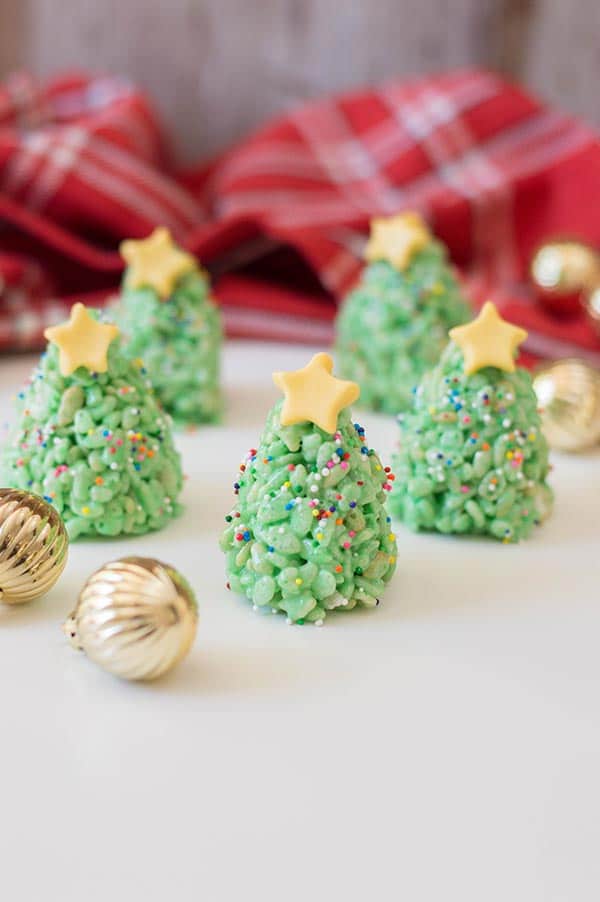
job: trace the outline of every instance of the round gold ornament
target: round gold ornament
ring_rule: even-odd
[[[580,451],[590,447],[600,441],[600,372],[581,360],[575,359],[564,359],[552,363],[540,369],[534,377],[534,388],[541,408],[542,426],[550,446],[558,450],[571,452]]]
[[[591,247],[574,239],[564,239],[550,242],[541,246],[533,256],[530,267],[531,279],[541,303],[555,313],[563,315],[576,314],[581,308],[585,293],[600,284],[600,255]]]
[[[173,567],[150,558],[128,557],[106,564],[90,577],[81,591],[76,608],[63,627],[72,644],[103,668],[116,676],[131,680],[152,680],[166,673],[186,656],[195,638],[198,616],[196,600],[188,583]]]
[[[0,491],[0,601],[9,604],[19,604],[33,600],[48,592],[57,581],[67,562],[68,550],[68,537],[63,521],[55,508],[35,494],[3,487]]]

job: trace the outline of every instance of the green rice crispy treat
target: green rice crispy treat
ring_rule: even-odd
[[[222,339],[221,313],[211,297],[209,279],[192,255],[176,247],[166,229],[158,228],[146,239],[124,241],[121,246],[121,253],[129,264],[124,276],[120,301],[116,313],[117,321],[126,338],[126,352],[133,360],[142,359],[159,401],[179,427],[218,420],[221,411],[220,358]]]
[[[449,264],[444,246],[432,239],[425,247],[413,255],[405,269],[400,271],[387,260],[376,260],[365,267],[359,284],[343,302],[336,322],[336,353],[340,374],[359,383],[361,387],[361,403],[367,407],[395,414],[407,408],[412,398],[412,391],[424,372],[436,364],[445,345],[449,328],[470,320],[471,312]]]
[[[462,350],[451,341],[437,366],[424,376],[415,394],[412,409],[399,417],[401,433],[399,452],[394,457],[396,480],[390,500],[391,512],[413,530],[435,530],[443,533],[486,534],[505,542],[515,542],[527,536],[548,514],[552,505],[552,493],[546,481],[549,471],[547,442],[543,436],[530,374],[521,367],[509,373],[493,366],[486,366],[466,375]]]
[[[228,524],[221,540],[231,590],[248,598],[255,608],[285,613],[290,622],[312,621],[320,625],[330,610],[349,610],[357,605],[375,606],[395,570],[397,549],[384,501],[394,477],[365,442],[364,428],[352,423],[348,410],[340,411],[336,433],[331,434],[309,422],[281,426],[282,400],[271,409],[258,447],[247,454],[234,485],[237,503],[226,519]]]
[[[36,492],[55,506],[64,519],[71,539],[81,536],[112,536],[144,533],[161,528],[181,510],[177,501],[183,483],[180,458],[173,444],[169,419],[157,404],[145,369],[127,359],[118,338],[111,341],[106,357],[107,372],[95,372],[82,365],[69,375],[62,375],[59,365],[59,349],[51,342],[17,401],[17,423],[2,452],[0,463],[2,485]],[[100,319],[100,314],[91,310],[92,318]]]
[[[185,274],[179,279],[172,294],[164,301],[150,288],[128,288],[125,279],[117,314],[117,321],[127,338],[126,351],[130,358],[143,360],[159,401],[178,426],[215,421],[219,416],[221,408],[219,373],[222,332],[220,312],[210,297],[208,278],[202,271]]]

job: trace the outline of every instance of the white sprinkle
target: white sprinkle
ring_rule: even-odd
[[[315,626],[318,627],[322,627],[324,623],[323,619],[319,619],[315,621]]]

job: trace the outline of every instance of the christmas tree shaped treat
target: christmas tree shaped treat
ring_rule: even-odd
[[[45,330],[49,345],[27,387],[19,394],[17,425],[1,456],[1,484],[38,493],[59,510],[71,536],[139,534],[163,527],[179,510],[177,499],[182,486],[180,459],[173,445],[168,418],[155,401],[150,383],[142,370],[124,355],[117,326],[102,322],[98,313],[76,303],[68,323]]]
[[[396,566],[396,544],[385,505],[386,491],[390,490],[393,476],[366,443],[364,429],[353,421],[347,408],[359,395],[358,385],[334,378],[332,358],[322,353],[316,355],[306,367],[297,371],[276,373],[273,379],[285,395],[268,414],[266,425],[257,449],[252,449],[242,463],[234,488],[238,497],[221,540],[231,590],[248,597],[256,608],[284,612],[290,622],[312,621],[320,625],[330,610],[376,605]]]
[[[395,414],[410,405],[413,389],[424,372],[437,363],[451,327],[467,322],[471,315],[469,307],[463,298],[448,260],[445,247],[431,235],[424,221],[415,213],[405,213],[386,219],[375,219],[371,226],[371,235],[365,250],[366,265],[359,285],[348,296],[341,307],[336,326],[336,347],[341,375],[361,384],[361,404]]]
[[[222,332],[220,312],[211,298],[208,276],[198,265],[194,257],[176,247],[166,229],[158,228],[149,238],[139,241],[128,240],[122,243],[121,252],[128,265],[124,278],[117,320],[127,340],[126,351],[134,359],[142,359],[161,404],[179,426],[214,421],[220,413],[221,401],[219,382],[219,369]]]
[[[390,501],[393,513],[414,530],[435,530],[445,533],[488,534],[505,542],[513,542],[525,537],[546,517],[552,507],[552,493],[546,481],[549,470],[547,444],[541,429],[530,373],[515,365],[515,353],[528,333],[502,319],[489,301],[475,320],[450,332],[451,339],[437,366],[424,376],[415,396],[412,409],[400,417],[401,432],[400,449],[395,459],[396,481]]]

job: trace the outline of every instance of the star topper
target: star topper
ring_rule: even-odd
[[[487,366],[495,367],[506,372],[515,372],[515,353],[520,344],[527,338],[527,331],[509,323],[500,316],[494,304],[488,301],[483,306],[477,318],[466,325],[453,328],[448,335],[459,347],[463,354],[465,374],[470,375]]]
[[[417,212],[407,212],[388,218],[375,218],[371,223],[371,234],[365,249],[365,260],[372,262],[382,260],[387,261],[399,270],[404,270],[410,262],[413,256],[429,244],[432,236],[425,222]]]
[[[59,348],[59,370],[64,377],[70,375],[82,365],[91,371],[101,373],[106,372],[108,365],[107,357],[110,344],[119,334],[119,329],[113,324],[104,324],[93,318],[82,303],[76,303],[71,310],[70,318],[66,323],[45,329],[44,337]]]
[[[164,300],[173,292],[175,285],[181,276],[198,268],[197,262],[192,255],[181,250],[174,244],[169,231],[164,227],[155,229],[150,236],[142,240],[127,240],[120,243],[120,252],[128,265],[126,280],[127,285],[133,288],[151,287]]]
[[[318,352],[304,368],[294,371],[273,373],[273,378],[276,385],[284,392],[285,398],[281,414],[281,424],[285,426],[307,421],[313,423],[326,432],[332,433],[336,432],[339,412],[358,399],[360,392],[359,386],[355,383],[338,379],[332,375],[333,361],[329,354]]]

